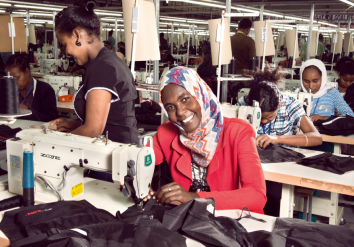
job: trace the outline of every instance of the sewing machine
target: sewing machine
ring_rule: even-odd
[[[58,94],[61,88],[64,87],[68,88],[72,88],[76,91],[77,91],[82,80],[82,77],[78,76],[61,76],[49,75],[45,75],[41,80],[51,85],[55,92],[56,96],[58,96]]]
[[[301,106],[303,106],[307,116],[310,116],[313,105],[313,97],[312,93],[300,92],[296,91],[294,92],[288,91],[283,92],[283,94],[285,94],[298,100]]]
[[[69,66],[69,59],[41,59],[40,62],[40,72],[43,73],[49,74],[50,73],[54,73],[58,72],[58,67],[61,67],[63,71],[67,71],[67,70]]]
[[[140,210],[142,207],[142,199],[148,195],[155,166],[155,158],[152,146],[152,137],[139,138],[139,145],[122,144],[110,141],[106,136],[100,136],[95,138],[91,138],[53,131],[46,129],[26,129],[16,134],[16,138],[7,140],[7,157],[8,179],[9,191],[13,193],[22,195],[22,184],[23,154],[26,149],[33,152],[35,180],[35,201],[44,203],[56,201],[61,198],[64,200],[81,200],[85,198],[84,183],[84,177],[83,173],[86,168],[93,170],[112,173],[112,180],[117,184],[117,194],[121,184],[122,191],[125,196],[131,196]],[[144,147],[149,140],[151,147]]]
[[[221,104],[221,106],[222,112],[224,117],[231,118],[237,118],[242,119],[248,122],[254,128],[256,132],[260,126],[261,120],[261,110],[259,107],[259,103],[255,101],[254,101],[252,106],[238,106],[225,104]]]

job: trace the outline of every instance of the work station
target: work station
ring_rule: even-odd
[[[262,1],[228,0],[62,0],[15,1],[0,0],[0,247],[12,246],[243,246],[305,247],[310,246],[354,246],[354,93],[354,24],[354,0],[313,0],[309,1],[277,0]]]

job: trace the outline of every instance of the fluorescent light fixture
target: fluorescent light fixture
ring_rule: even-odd
[[[100,20],[109,21],[115,22],[115,19],[113,18],[100,18]],[[119,18],[117,18],[117,21],[120,22],[125,21],[123,19]]]
[[[33,12],[28,13],[31,15],[44,16],[51,16],[52,18],[53,14],[49,13],[45,13]]]
[[[288,16],[284,16],[285,18],[290,19],[298,20],[302,20],[304,19],[296,17]]]
[[[230,27],[238,27],[238,24],[230,24]]]
[[[226,7],[226,5],[222,5],[211,3],[198,1],[190,0],[186,0],[183,2],[188,3],[200,5],[214,7],[221,8],[225,9]]]
[[[12,12],[12,14],[24,15],[28,14],[25,12]]]
[[[17,7],[24,8],[42,9],[40,10],[46,9],[44,10],[60,11],[63,9],[61,8],[54,8],[50,7],[38,6],[24,5],[20,5],[16,4],[13,6]]]
[[[0,6],[11,6],[11,4],[7,3],[0,3]]]
[[[267,12],[263,12],[263,15],[266,15],[278,17],[285,17],[283,15],[272,13]]]
[[[204,24],[208,24],[208,22],[198,21],[188,21],[186,22],[191,23]]]
[[[3,10],[0,10],[0,13],[5,13],[7,11]]]
[[[122,14],[120,13],[107,12],[103,12],[95,11],[96,16],[97,15],[101,15],[114,16],[122,16]]]
[[[348,0],[339,0],[350,5],[354,6],[354,2],[352,2]]]
[[[174,23],[175,28],[176,27],[180,27],[178,26],[183,27],[190,27],[191,25],[190,24],[186,24]],[[159,22],[160,25],[172,25],[172,23],[169,23]],[[194,26],[197,27],[197,25]]]
[[[232,9],[243,11],[254,13],[259,13],[259,11],[257,10],[253,10],[240,7],[231,6],[231,10]]]
[[[164,18],[160,18],[160,20],[172,21],[173,23],[173,21],[180,22],[188,22],[186,20],[176,19]]]
[[[323,22],[318,21],[319,24],[322,24],[330,26],[337,27],[337,26],[338,25],[334,24]]]
[[[123,27],[125,25],[123,24],[117,24],[118,27]],[[116,25],[112,23],[111,23],[107,25],[114,26]]]

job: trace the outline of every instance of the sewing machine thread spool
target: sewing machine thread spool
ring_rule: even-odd
[[[250,61],[249,59],[249,70],[251,71],[255,71],[256,69],[257,63],[258,65],[258,60],[254,58],[253,57]]]
[[[29,51],[29,63],[34,63],[34,50],[33,52],[32,47]]]
[[[289,60],[288,68],[292,68],[293,62],[293,56],[291,56],[290,55]]]
[[[23,206],[25,207],[29,206],[33,206],[35,202],[34,199],[34,178],[33,157],[33,152],[29,151],[24,151],[23,156],[23,177],[22,181],[23,193]]]
[[[18,88],[17,79],[8,77],[5,77],[0,79],[0,114],[20,114],[19,105]]]
[[[230,68],[231,66],[230,74],[236,74],[236,59],[232,58],[231,61]]]

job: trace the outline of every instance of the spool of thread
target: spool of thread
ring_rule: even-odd
[[[291,56],[290,55],[289,60],[288,68],[292,68],[293,60],[293,56]]]
[[[236,74],[236,59],[232,58],[231,61],[230,65],[231,69],[230,70],[230,74]]]
[[[254,71],[256,70],[256,66],[258,65],[258,60],[254,58],[253,57],[250,61],[249,59],[249,70]]]
[[[162,53],[161,56],[161,62],[165,62],[165,53]]]
[[[18,87],[17,83],[17,79],[13,78],[3,77],[4,78],[0,78],[0,114],[18,114],[20,113],[19,106]]]
[[[34,52],[31,48],[29,51],[29,63],[34,63]]]
[[[34,178],[33,157],[33,153],[30,151],[24,151],[23,158],[23,176],[22,183],[23,189],[23,206],[25,207],[29,206],[33,206],[35,202],[34,199]]]

